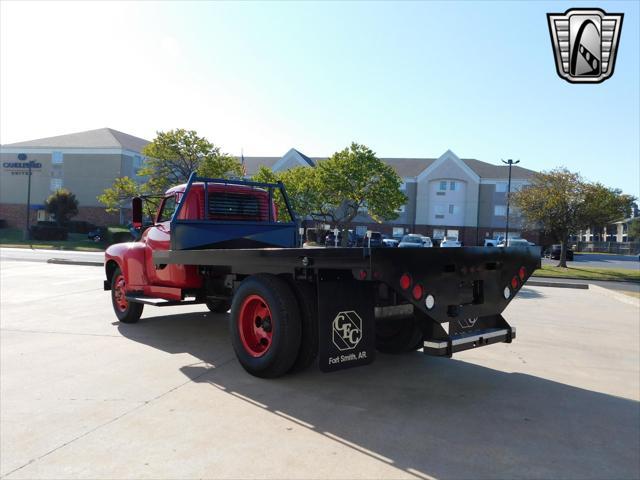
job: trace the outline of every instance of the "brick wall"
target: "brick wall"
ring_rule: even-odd
[[[80,206],[78,215],[72,217],[72,220],[81,220],[90,222],[100,226],[115,225],[119,224],[119,215],[107,213],[103,207],[84,207]],[[6,221],[9,228],[24,228],[26,220],[26,205],[22,204],[10,204],[2,203],[0,206],[0,218]],[[37,220],[37,210],[31,210],[30,220],[31,224],[35,224]],[[125,210],[125,219],[130,218],[130,212]]]

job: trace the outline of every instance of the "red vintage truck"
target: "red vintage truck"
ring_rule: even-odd
[[[500,342],[512,342],[516,330],[500,315],[540,263],[539,247],[507,248],[467,247],[448,249],[340,248],[299,248],[299,226],[283,185],[192,177],[187,183],[167,190],[154,220],[137,241],[112,245],[106,250],[104,290],[110,290],[114,312],[121,323],[137,323],[145,305],[161,306],[204,304],[215,313],[229,312],[230,337],[239,362],[252,375],[271,378],[306,368],[317,359],[320,369],[326,372],[371,363],[377,352],[400,353],[422,349],[425,354],[449,356],[456,352]],[[132,201],[133,225],[142,227],[142,199]]]

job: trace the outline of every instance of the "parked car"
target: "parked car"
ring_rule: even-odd
[[[371,235],[370,239],[365,236],[363,240],[365,246],[373,248],[381,247],[385,246],[383,244],[383,238],[381,233],[379,232],[374,232],[376,231],[372,232],[371,231]]]
[[[399,243],[400,243],[398,240],[389,238],[383,238],[382,241],[384,247],[394,248],[398,247]]]
[[[325,238],[325,247],[335,247],[336,245],[335,239],[335,235],[333,231],[330,231]],[[357,237],[353,231],[349,231],[349,234],[347,244],[348,247],[352,247],[356,246],[357,242]],[[342,232],[338,232],[338,241],[337,246],[340,247],[342,242]]]
[[[498,245],[499,241],[498,239],[492,239],[486,238],[484,241],[484,246],[487,247],[495,247]]]
[[[531,243],[525,239],[521,238],[510,238],[506,243],[506,245],[504,241],[498,244],[498,247],[526,247],[531,246]]]
[[[423,246],[423,247],[427,248],[431,248],[433,247],[433,243],[430,237],[424,236],[422,236]]]
[[[459,242],[457,237],[450,236],[446,236],[442,241],[440,245],[441,248],[447,248],[460,247],[462,246],[461,242]]]
[[[555,260],[559,260],[561,255],[561,244],[553,244],[549,254],[549,258]],[[574,261],[574,253],[571,248],[567,246],[566,255],[566,261]]]
[[[398,246],[400,248],[423,248],[423,243],[422,236],[415,234],[409,234],[404,236]]]
[[[97,227],[97,228],[87,233],[87,238],[97,243],[97,242],[101,242],[102,240],[106,238],[106,228],[102,227]]]

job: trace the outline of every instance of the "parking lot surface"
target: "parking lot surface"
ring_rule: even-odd
[[[621,255],[589,253],[590,254],[579,253],[575,253],[573,261],[568,262],[568,266],[583,267],[612,268],[619,268],[633,270],[640,270],[640,262],[637,255]],[[559,261],[546,258],[543,259],[543,265],[557,265]]]
[[[638,478],[640,474],[640,315],[639,307],[618,301],[602,291],[525,287],[504,315],[519,331],[513,344],[500,344],[459,354],[453,359],[427,357],[418,352],[400,356],[379,355],[374,365],[328,374],[312,370],[275,380],[262,380],[247,375],[235,360],[227,335],[227,315],[210,314],[201,306],[146,309],[138,325],[119,325],[112,312],[108,292],[102,292],[102,268],[3,260],[1,267],[0,475],[4,478],[439,478]]]

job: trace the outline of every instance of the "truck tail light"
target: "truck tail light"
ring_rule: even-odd
[[[511,281],[511,286],[513,290],[515,290],[517,289],[519,284],[517,276],[514,276]]]
[[[400,285],[403,290],[407,290],[411,287],[412,279],[411,281],[411,276],[409,274],[405,273],[400,278]]]
[[[524,282],[526,275],[526,269],[523,265],[519,270],[519,277],[522,282]]]
[[[419,300],[422,298],[423,294],[423,287],[419,284],[417,284],[413,287],[412,292],[412,296],[413,296],[415,300]]]

